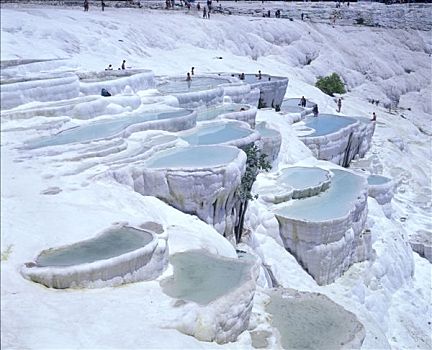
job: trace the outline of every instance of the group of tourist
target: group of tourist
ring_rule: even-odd
[[[126,65],[126,60],[123,60],[121,65],[122,66],[117,69],[120,70],[125,70],[126,68],[125,63]],[[106,68],[105,67],[105,71],[113,70],[113,68],[112,64],[108,64],[110,65]]]
[[[86,12],[89,10],[89,2],[88,0],[84,0],[83,5],[85,13]],[[106,5],[104,1],[105,0],[101,0],[101,8],[103,12],[104,10],[106,6]]]

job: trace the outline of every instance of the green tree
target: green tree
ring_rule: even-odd
[[[344,84],[341,79],[339,75],[335,73],[333,73],[329,76],[325,77],[318,77],[318,79],[315,85],[318,88],[325,93],[331,96],[335,93],[337,93],[341,94],[346,92],[345,89]]]
[[[248,201],[258,198],[258,195],[252,196],[251,190],[258,174],[261,170],[268,171],[271,169],[271,165],[267,160],[267,155],[260,153],[260,151],[256,145],[253,144],[246,147],[244,150],[247,156],[246,169],[245,173],[242,178],[241,183],[236,192],[237,197],[239,201],[238,206],[238,221],[236,224],[234,229],[236,242],[239,243],[241,239],[243,230],[245,216],[248,206]]]

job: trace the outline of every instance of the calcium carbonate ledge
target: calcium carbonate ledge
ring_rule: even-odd
[[[72,73],[60,73],[56,74],[35,75],[28,78],[24,77],[20,77],[16,79],[2,80],[0,92],[1,110],[9,109],[31,102],[44,102],[64,100],[79,97],[79,81],[77,76]]]
[[[346,171],[332,169],[333,176],[329,189],[315,196],[286,203],[276,207],[274,211],[279,224],[280,234],[286,248],[291,252],[310,275],[321,285],[331,283],[354,263],[369,258],[371,253],[371,242],[370,231],[365,229],[367,214],[367,184],[366,179]]]
[[[394,191],[395,185],[392,179],[379,175],[370,175],[367,177],[368,185],[368,196],[375,198],[380,205],[384,205],[385,204],[390,203],[394,195]]]
[[[44,285],[48,287],[61,289],[68,288],[94,288],[118,285],[128,283],[156,279],[165,269],[168,262],[168,256],[167,233],[156,234],[148,229],[142,229],[138,227],[131,227],[126,224],[118,224],[106,230],[94,238],[74,244],[42,251],[35,260],[35,262],[25,263],[21,269],[21,274],[27,279]],[[137,242],[131,243],[124,243],[126,232]]]
[[[183,315],[175,320],[173,324],[179,331],[192,336],[201,341],[216,342],[220,344],[236,341],[238,336],[248,328],[259,271],[257,259],[233,259],[210,254],[202,250],[197,250],[174,254],[171,258],[174,268],[173,276],[161,282],[165,293],[181,301],[178,305]]]
[[[280,132],[274,129],[268,127],[266,122],[262,122],[255,126],[261,137],[259,143],[259,147],[261,150],[261,152],[267,156],[267,160],[271,163],[276,160],[279,154],[282,141],[282,138]]]
[[[155,80],[153,72],[149,70],[126,70],[122,71],[106,71],[100,72],[78,73],[80,77],[80,92],[86,95],[91,95],[100,94],[103,88],[110,92],[113,95],[123,93],[127,87],[131,88],[135,92],[142,90],[150,89],[155,87]]]
[[[246,154],[236,147],[219,145],[180,147],[155,153],[147,160],[127,165],[112,172],[112,177],[121,183],[129,185],[138,193],[148,196],[155,196],[183,212],[195,215],[207,223],[213,225],[218,232],[226,236],[232,236],[237,215],[234,209],[236,201],[235,194],[246,168]]]

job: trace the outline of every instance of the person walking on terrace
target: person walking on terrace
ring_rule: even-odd
[[[318,117],[319,112],[318,109],[318,104],[315,104],[312,111],[313,111],[313,113],[314,117]]]
[[[340,114],[342,102],[340,97],[337,102],[337,106],[338,108],[337,112],[339,112]]]
[[[304,96],[302,96],[302,99],[301,97],[299,105],[304,108],[306,107],[306,100]]]

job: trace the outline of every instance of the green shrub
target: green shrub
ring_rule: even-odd
[[[346,92],[345,89],[344,84],[338,74],[334,73],[329,76],[325,77],[318,77],[318,79],[315,85],[318,88],[325,93],[331,96],[335,93],[337,93],[341,94]]]

